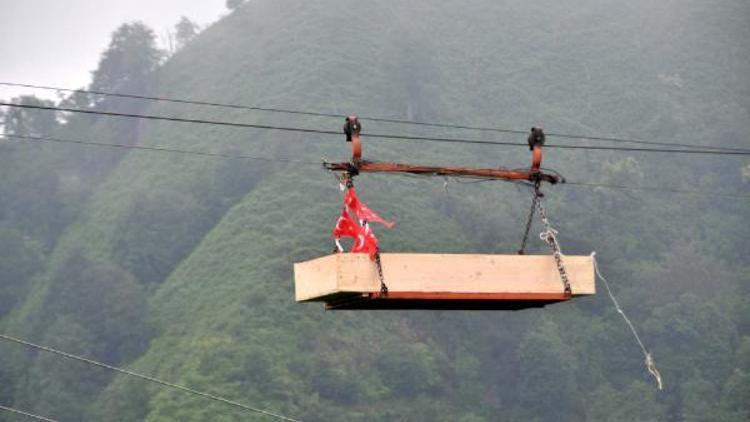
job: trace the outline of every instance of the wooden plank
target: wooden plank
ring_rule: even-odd
[[[373,292],[379,290],[380,283],[377,277],[375,266],[366,254],[334,254],[300,263],[294,263],[295,281],[295,290],[297,301],[314,300],[338,293],[355,292]]]
[[[563,289],[554,260],[551,255],[481,255],[459,254],[415,254],[385,253],[381,256],[385,281],[391,293],[407,292],[414,293],[453,293],[544,294],[559,294]],[[327,256],[295,264],[296,301],[325,301],[333,295],[344,293],[377,293],[380,286],[374,263],[364,254],[341,253]],[[589,256],[564,256],[564,262],[570,279],[573,296],[595,294],[593,258]]]

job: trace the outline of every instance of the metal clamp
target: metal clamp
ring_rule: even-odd
[[[343,127],[343,131],[346,136],[346,142],[352,142],[352,164],[356,167],[361,160],[362,154],[362,146],[360,138],[360,133],[362,127],[357,117],[353,115],[347,117]]]

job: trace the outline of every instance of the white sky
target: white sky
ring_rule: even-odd
[[[108,46],[111,33],[122,23],[140,20],[152,28],[159,37],[163,37],[183,15],[202,26],[216,21],[220,15],[226,12],[225,0],[0,0],[0,81],[75,88],[83,87],[90,82],[91,72],[95,69],[102,51]],[[17,88],[0,87],[0,99],[9,99],[20,94],[34,94],[48,98],[55,98],[55,92]]]

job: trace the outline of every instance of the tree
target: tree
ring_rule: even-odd
[[[113,34],[108,48],[102,53],[98,68],[94,71],[90,89],[95,91],[118,92],[147,95],[151,90],[151,76],[166,56],[165,52],[157,48],[155,34],[150,28],[140,22],[122,24]],[[129,113],[139,113],[147,103],[136,99],[128,99],[105,96],[94,96],[91,104],[91,108],[105,108],[110,111]],[[129,119],[118,119],[110,124],[111,142],[127,144],[136,143],[141,122],[134,122]],[[87,120],[91,119],[90,124],[102,120],[98,117],[84,116],[71,117],[71,126],[85,128]],[[98,160],[107,169],[114,164],[106,160]],[[114,153],[111,157],[116,161],[123,155]]]
[[[393,345],[391,349],[381,355],[375,364],[382,377],[384,383],[391,391],[394,396],[401,397],[413,397],[435,391],[440,384],[440,364],[437,354],[425,342],[406,345]]]
[[[226,7],[231,10],[234,11],[245,3],[245,0],[226,0]]]
[[[577,366],[577,359],[571,346],[566,344],[561,334],[561,328],[554,321],[543,319],[535,329],[527,334],[520,344],[520,370],[523,375],[518,386],[519,400],[523,407],[531,412],[529,416],[543,419],[569,420],[573,411],[574,399],[578,393],[575,377]]]
[[[676,301],[654,309],[653,316],[644,323],[644,332],[660,340],[654,347],[653,353],[657,360],[662,356],[668,359],[674,373],[673,379],[675,384],[708,374],[715,379],[725,379],[732,373],[733,367],[731,358],[738,340],[735,326],[724,312],[710,300],[686,292]]]
[[[147,79],[151,72],[159,65],[165,53],[156,47],[156,40],[154,32],[144,24],[140,22],[122,24],[113,34],[109,46],[102,55],[98,67],[93,73],[93,79],[91,85],[91,90],[110,91],[120,91],[143,92],[147,86]]]
[[[38,241],[43,248],[50,248],[67,221],[69,209],[66,209],[61,192],[61,167],[54,154],[60,154],[60,150],[50,150],[41,147],[41,142],[21,139],[15,142],[0,145],[0,181],[0,220],[3,224],[21,231],[24,235]],[[31,113],[22,113],[18,125],[13,122],[11,130],[15,133],[31,134],[35,136],[51,129],[39,129],[38,119]]]
[[[90,403],[80,398],[85,397],[94,397],[112,376],[110,372],[93,368],[81,362],[75,362],[47,353],[39,353],[34,356],[26,377],[21,381],[15,400],[19,407],[47,415],[51,415],[60,420],[87,420],[86,414]],[[66,316],[60,316],[55,322],[51,323],[47,332],[39,342],[70,353],[91,357],[95,348],[95,343],[85,328]]]
[[[146,347],[151,335],[151,331],[145,317],[147,310],[147,296],[145,290],[130,273],[113,264],[94,264],[79,251],[73,251],[63,264],[46,299],[46,316],[51,319],[64,315],[83,328],[97,346],[92,349],[93,356],[111,362],[127,361],[139,355]]]
[[[149,192],[135,200],[131,207],[123,214],[123,218],[117,222],[120,234],[116,242],[117,248],[113,257],[119,265],[134,275],[143,283],[159,283],[165,280],[176,264],[185,257],[199,240],[203,229],[211,223],[205,219],[197,220],[196,215],[206,215],[205,206],[192,194],[164,190]]]
[[[38,270],[43,260],[41,247],[15,228],[0,224],[0,318],[7,314],[16,303],[22,298],[30,284],[29,280],[32,274]]]
[[[595,389],[584,403],[586,410],[586,420],[607,422],[644,421],[662,421],[667,419],[666,407],[657,400],[657,392],[652,386],[640,381],[635,381],[625,388],[621,387],[616,389],[610,384],[605,382]]]
[[[197,35],[200,29],[199,25],[193,22],[186,17],[182,16],[179,22],[175,26],[175,36],[178,49],[182,48],[191,40]]]
[[[11,134],[29,136],[37,136],[48,135],[58,124],[55,113],[50,111],[27,109],[11,107],[7,112],[2,115],[2,124],[6,133]],[[55,105],[53,101],[41,99],[31,95],[25,95],[19,97],[13,98],[11,102],[24,105],[51,107]]]

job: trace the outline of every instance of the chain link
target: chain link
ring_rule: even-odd
[[[382,267],[381,258],[379,250],[375,253],[375,263],[379,279],[381,284],[380,291],[381,295],[386,296],[388,293],[388,289],[384,281],[384,277]]]
[[[540,238],[552,248],[553,254],[561,280],[564,286],[564,291],[566,295],[572,294],[572,291],[566,270],[563,262],[559,244],[556,238],[557,231],[552,227],[547,218],[545,210],[542,204],[541,200],[537,200],[537,205],[544,228],[544,231],[540,233]]]
[[[524,255],[526,247],[528,241],[528,237],[533,223],[533,219],[537,205],[537,204],[540,199],[540,193],[538,189],[538,181],[535,185],[535,190],[529,214],[526,225],[525,231],[522,240],[520,249],[518,251],[518,255]]]

